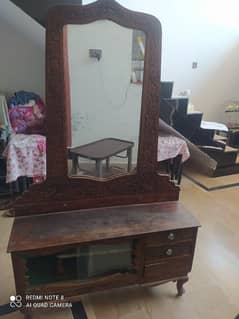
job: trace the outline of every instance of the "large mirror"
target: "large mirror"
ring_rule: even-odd
[[[137,170],[137,165],[142,97],[142,92],[144,69],[145,37],[144,32],[123,27],[109,20],[99,20],[88,24],[79,25],[71,24],[64,27],[66,43],[66,63],[68,71],[70,97],[69,118],[67,142],[68,152],[68,177],[85,177],[106,178],[129,173]]]
[[[16,215],[22,215],[75,210],[95,207],[137,204],[164,200],[178,200],[178,188],[174,190],[167,177],[158,174],[158,125],[160,97],[161,43],[161,27],[158,19],[146,14],[126,9],[114,0],[100,0],[87,5],[71,6],[57,6],[49,10],[47,23],[46,64],[46,96],[47,178],[45,183],[32,187],[15,206]]]

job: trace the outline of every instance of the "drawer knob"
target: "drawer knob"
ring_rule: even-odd
[[[170,240],[174,240],[175,238],[175,237],[174,233],[170,233],[168,236],[169,241]]]
[[[167,257],[168,256],[171,256],[173,254],[173,250],[172,249],[168,249],[166,252]]]

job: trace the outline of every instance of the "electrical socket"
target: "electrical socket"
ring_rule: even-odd
[[[197,69],[198,65],[198,62],[194,61],[192,63],[192,69]]]
[[[100,49],[89,49],[89,57],[93,58],[97,58],[99,62],[100,58],[101,60],[102,54],[102,50]]]

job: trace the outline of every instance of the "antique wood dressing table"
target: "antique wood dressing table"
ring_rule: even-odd
[[[74,299],[81,294],[131,285],[152,284],[159,284],[171,281],[177,281],[178,296],[183,294],[183,285],[188,279],[188,274],[191,270],[199,222],[178,202],[179,188],[165,176],[161,176],[157,170],[157,152],[158,134],[161,39],[161,26],[157,19],[148,15],[127,10],[113,0],[102,0],[85,6],[62,6],[51,9],[48,16],[47,33],[47,114],[46,119],[47,141],[47,179],[43,184],[34,185],[15,202],[14,209],[15,218],[7,251],[11,253],[16,285],[16,294],[22,296],[24,301],[27,294],[62,294],[66,300]],[[89,172],[88,176],[78,176],[76,171],[73,175],[68,158],[69,149],[112,136],[120,139],[134,142],[132,157],[134,168],[128,172],[118,172],[106,177],[97,177]],[[111,119],[97,130],[101,115],[101,111],[90,111],[95,90],[101,109],[106,108],[106,86],[97,94],[97,89],[100,84],[96,75],[89,79],[83,71],[86,63],[97,75],[98,71],[108,84],[113,83],[107,70],[112,70],[109,65],[110,57],[118,52],[111,49],[128,42],[124,39],[129,39],[129,45],[122,52],[131,52],[124,58],[131,71],[130,56],[141,49],[140,57],[144,62],[143,85],[131,84],[130,75],[121,74],[123,67],[116,70],[115,82],[119,78],[127,84],[122,88],[123,96],[136,99],[135,105],[130,100],[131,112],[138,111],[130,118],[126,98],[115,104],[109,103],[106,114]],[[88,49],[98,49],[102,49],[102,60],[94,61],[88,55]],[[72,122],[79,115],[80,120],[84,119],[84,125],[79,124],[75,133]],[[116,41],[108,46],[107,32],[112,32],[112,39]],[[79,86],[80,78],[75,82],[74,77],[82,74],[84,79]],[[75,63],[74,55],[77,44],[80,48]],[[93,38],[96,31],[104,30],[100,37]],[[134,43],[135,37],[140,40],[140,49]],[[90,43],[83,50],[84,40],[96,42]],[[83,96],[90,86],[90,90],[87,99]],[[103,101],[100,105],[100,96],[104,90]],[[92,127],[89,123],[92,119],[97,120]],[[121,123],[127,123],[121,131]],[[74,99],[78,90],[77,103]],[[75,41],[75,36],[83,41]],[[104,128],[114,122],[110,128]],[[104,130],[104,136],[98,136]],[[91,168],[90,163],[86,163],[87,167]],[[121,60],[125,56],[121,53]],[[27,315],[27,309],[23,308]]]

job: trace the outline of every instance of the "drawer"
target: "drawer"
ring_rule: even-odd
[[[173,258],[181,256],[192,256],[193,254],[193,250],[194,246],[192,240],[187,242],[172,245],[168,245],[157,247],[156,246],[152,247],[148,247],[145,251],[145,264],[152,264],[160,262],[161,259],[165,259]]]
[[[145,239],[145,243],[147,247],[162,246],[160,245],[170,244],[176,242],[190,240],[192,240],[197,230],[196,228],[185,228],[187,229],[183,229],[166,231],[154,234],[149,236]]]
[[[172,279],[183,276],[185,276],[191,271],[192,265],[192,256],[183,256],[185,257],[180,257],[169,259],[165,259],[161,262],[156,264],[150,265],[146,265],[144,269],[144,281],[158,281]]]

